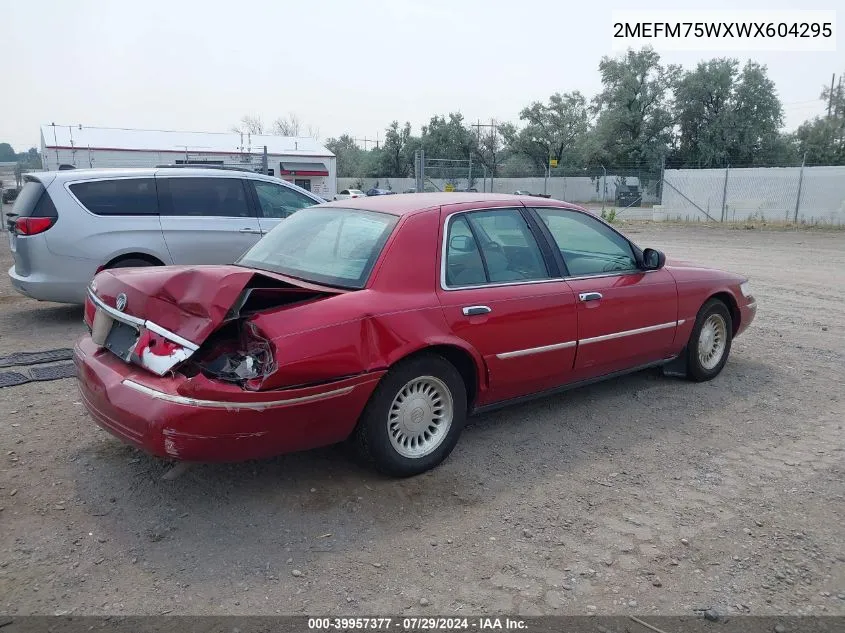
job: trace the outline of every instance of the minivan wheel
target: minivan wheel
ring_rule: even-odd
[[[725,304],[717,299],[711,299],[703,306],[699,312],[687,346],[687,377],[694,381],[700,382],[712,379],[721,372],[729,356],[732,340],[732,320],[730,312]]]
[[[153,261],[137,258],[125,258],[117,261],[106,266],[105,269],[127,268],[132,267],[141,267],[161,265],[163,264],[152,262]]]
[[[454,366],[439,355],[425,354],[399,363],[384,376],[373,393],[360,419],[355,435],[356,444],[362,457],[373,464],[379,471],[392,476],[405,477],[425,472],[441,463],[454,449],[465,423],[467,410],[466,389],[462,377]]]

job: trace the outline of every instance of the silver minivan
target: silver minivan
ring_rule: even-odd
[[[97,271],[108,268],[165,265],[231,264],[284,218],[299,209],[323,202],[319,197],[284,180],[251,172],[221,169],[164,167],[140,169],[89,169],[25,174],[25,183],[9,215],[10,247],[15,261],[8,274],[16,290],[34,299],[70,303],[84,303],[87,285]]]

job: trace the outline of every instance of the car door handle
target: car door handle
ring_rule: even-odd
[[[583,302],[598,300],[602,300],[603,296],[600,292],[586,292],[579,294],[579,300]]]
[[[493,310],[488,306],[479,305],[475,306],[471,306],[463,307],[462,311],[465,316],[472,316],[486,314],[491,312]]]
[[[249,228],[243,228],[239,230],[240,233],[251,234],[261,234],[261,232],[262,231]]]

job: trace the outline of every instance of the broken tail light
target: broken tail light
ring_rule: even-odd
[[[214,379],[242,384],[248,389],[258,389],[264,378],[273,373],[276,369],[271,343],[261,335],[253,323],[241,322],[237,324],[237,335],[219,339],[211,344],[202,358],[195,363],[203,373]]]
[[[151,330],[143,329],[131,354],[131,361],[160,376],[164,375],[180,363],[184,361],[192,355],[193,351],[165,338]]]

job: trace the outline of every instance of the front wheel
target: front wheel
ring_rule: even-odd
[[[699,382],[710,380],[721,372],[729,356],[732,340],[732,317],[726,305],[718,299],[710,299],[700,310],[687,347],[687,375],[691,380]]]
[[[386,374],[374,392],[363,413],[356,431],[357,445],[362,456],[384,474],[401,477],[416,475],[435,467],[450,454],[457,442],[466,420],[466,389],[462,377],[451,363],[436,354],[426,354],[399,363]]]

